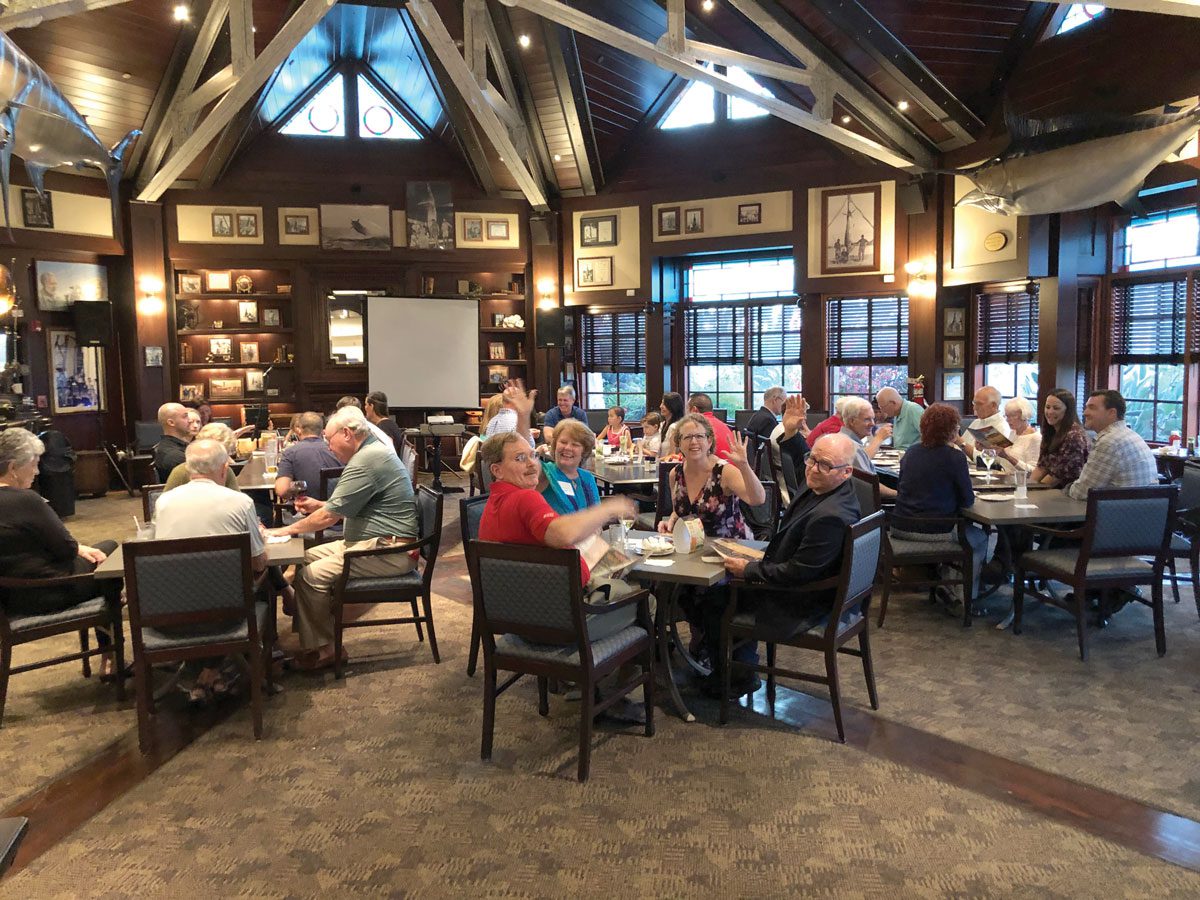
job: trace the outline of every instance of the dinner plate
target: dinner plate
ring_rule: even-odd
[[[666,546],[655,549],[646,549],[644,541],[638,541],[633,551],[647,557],[657,557],[673,555],[675,551],[673,543]]]

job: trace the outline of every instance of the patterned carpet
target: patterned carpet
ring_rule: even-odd
[[[265,740],[252,741],[248,712],[242,709],[4,885],[13,897],[77,897],[84,883],[90,896],[268,896],[365,895],[558,897],[588,893],[632,897],[711,893],[760,897],[821,893],[842,896],[1191,897],[1200,892],[1200,876],[808,734],[799,734],[743,713],[724,731],[711,726],[713,707],[700,707],[701,725],[662,716],[654,739],[612,725],[596,743],[590,784],[575,783],[576,706],[554,697],[549,721],[537,717],[535,685],[521,683],[499,702],[495,762],[479,762],[480,684],[462,676],[468,616],[462,605],[442,600],[436,610],[445,648],[441,667],[407,634],[399,641],[360,631],[352,645],[360,660],[342,684],[326,677],[296,678],[269,705]],[[391,654],[373,662],[361,660],[371,651]]]

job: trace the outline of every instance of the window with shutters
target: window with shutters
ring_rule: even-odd
[[[638,422],[646,413],[646,313],[639,311],[619,311],[582,315],[581,320],[580,360],[584,387],[584,401],[588,409],[625,407],[627,422]]]
[[[1036,416],[1038,400],[1038,368],[1037,364],[1039,301],[1037,284],[1032,282],[1009,290],[986,291],[976,295],[976,347],[978,363],[984,368],[984,384],[996,387],[1005,399],[1022,397],[1028,401]]]
[[[872,399],[881,388],[891,386],[907,397],[909,312],[907,296],[883,296],[879,297],[836,297],[829,300],[826,307],[827,362],[829,372],[829,409],[833,407],[839,397],[853,395]]]
[[[1145,216],[1131,219],[1127,225],[1116,234],[1114,266],[1129,272],[1145,271],[1178,266],[1192,266],[1200,264],[1200,216],[1195,204]]]
[[[1167,441],[1172,430],[1183,430],[1188,316],[1187,278],[1182,276],[1174,279],[1114,283],[1112,290],[1112,363],[1118,374],[1118,388],[1127,403],[1126,421],[1133,430],[1149,441]]]

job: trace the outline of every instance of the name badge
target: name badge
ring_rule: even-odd
[[[564,481],[560,481],[559,484],[565,495],[569,497],[575,497],[574,487],[570,482]]]

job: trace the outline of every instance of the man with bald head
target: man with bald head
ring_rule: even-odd
[[[774,630],[804,630],[830,611],[836,594],[832,591],[788,595],[753,591],[753,584],[758,583],[797,588],[839,573],[846,530],[860,519],[860,510],[851,480],[858,444],[844,434],[820,436],[805,460],[805,484],[788,508],[777,531],[766,548],[762,561],[727,558],[724,565],[731,576],[746,580],[748,589],[739,591],[739,612],[753,612],[757,621]],[[719,632],[721,618],[728,601],[727,586],[708,592],[704,598],[704,635],[715,670],[704,690],[719,696],[720,684]],[[739,696],[757,690],[761,682],[755,674],[736,670],[730,695]],[[752,641],[734,649],[733,660],[757,665],[757,645]]]
[[[185,462],[185,455],[187,447],[195,434],[190,427],[187,408],[176,402],[169,402],[160,406],[157,418],[164,435],[153,449],[153,464],[160,484],[165,482],[176,467]]]
[[[920,441],[919,422],[924,410],[920,405],[910,400],[904,399],[894,387],[884,387],[876,394],[876,404],[882,415],[892,420],[892,437],[893,447],[898,450],[904,450]]]
[[[967,427],[971,429],[981,429],[987,426],[991,426],[1011,440],[1012,433],[1002,412],[1003,397],[1000,391],[992,386],[984,386],[975,392],[972,404],[976,417]],[[969,430],[959,437],[958,443],[964,449],[970,461],[975,461],[977,457],[977,449],[975,439]]]

